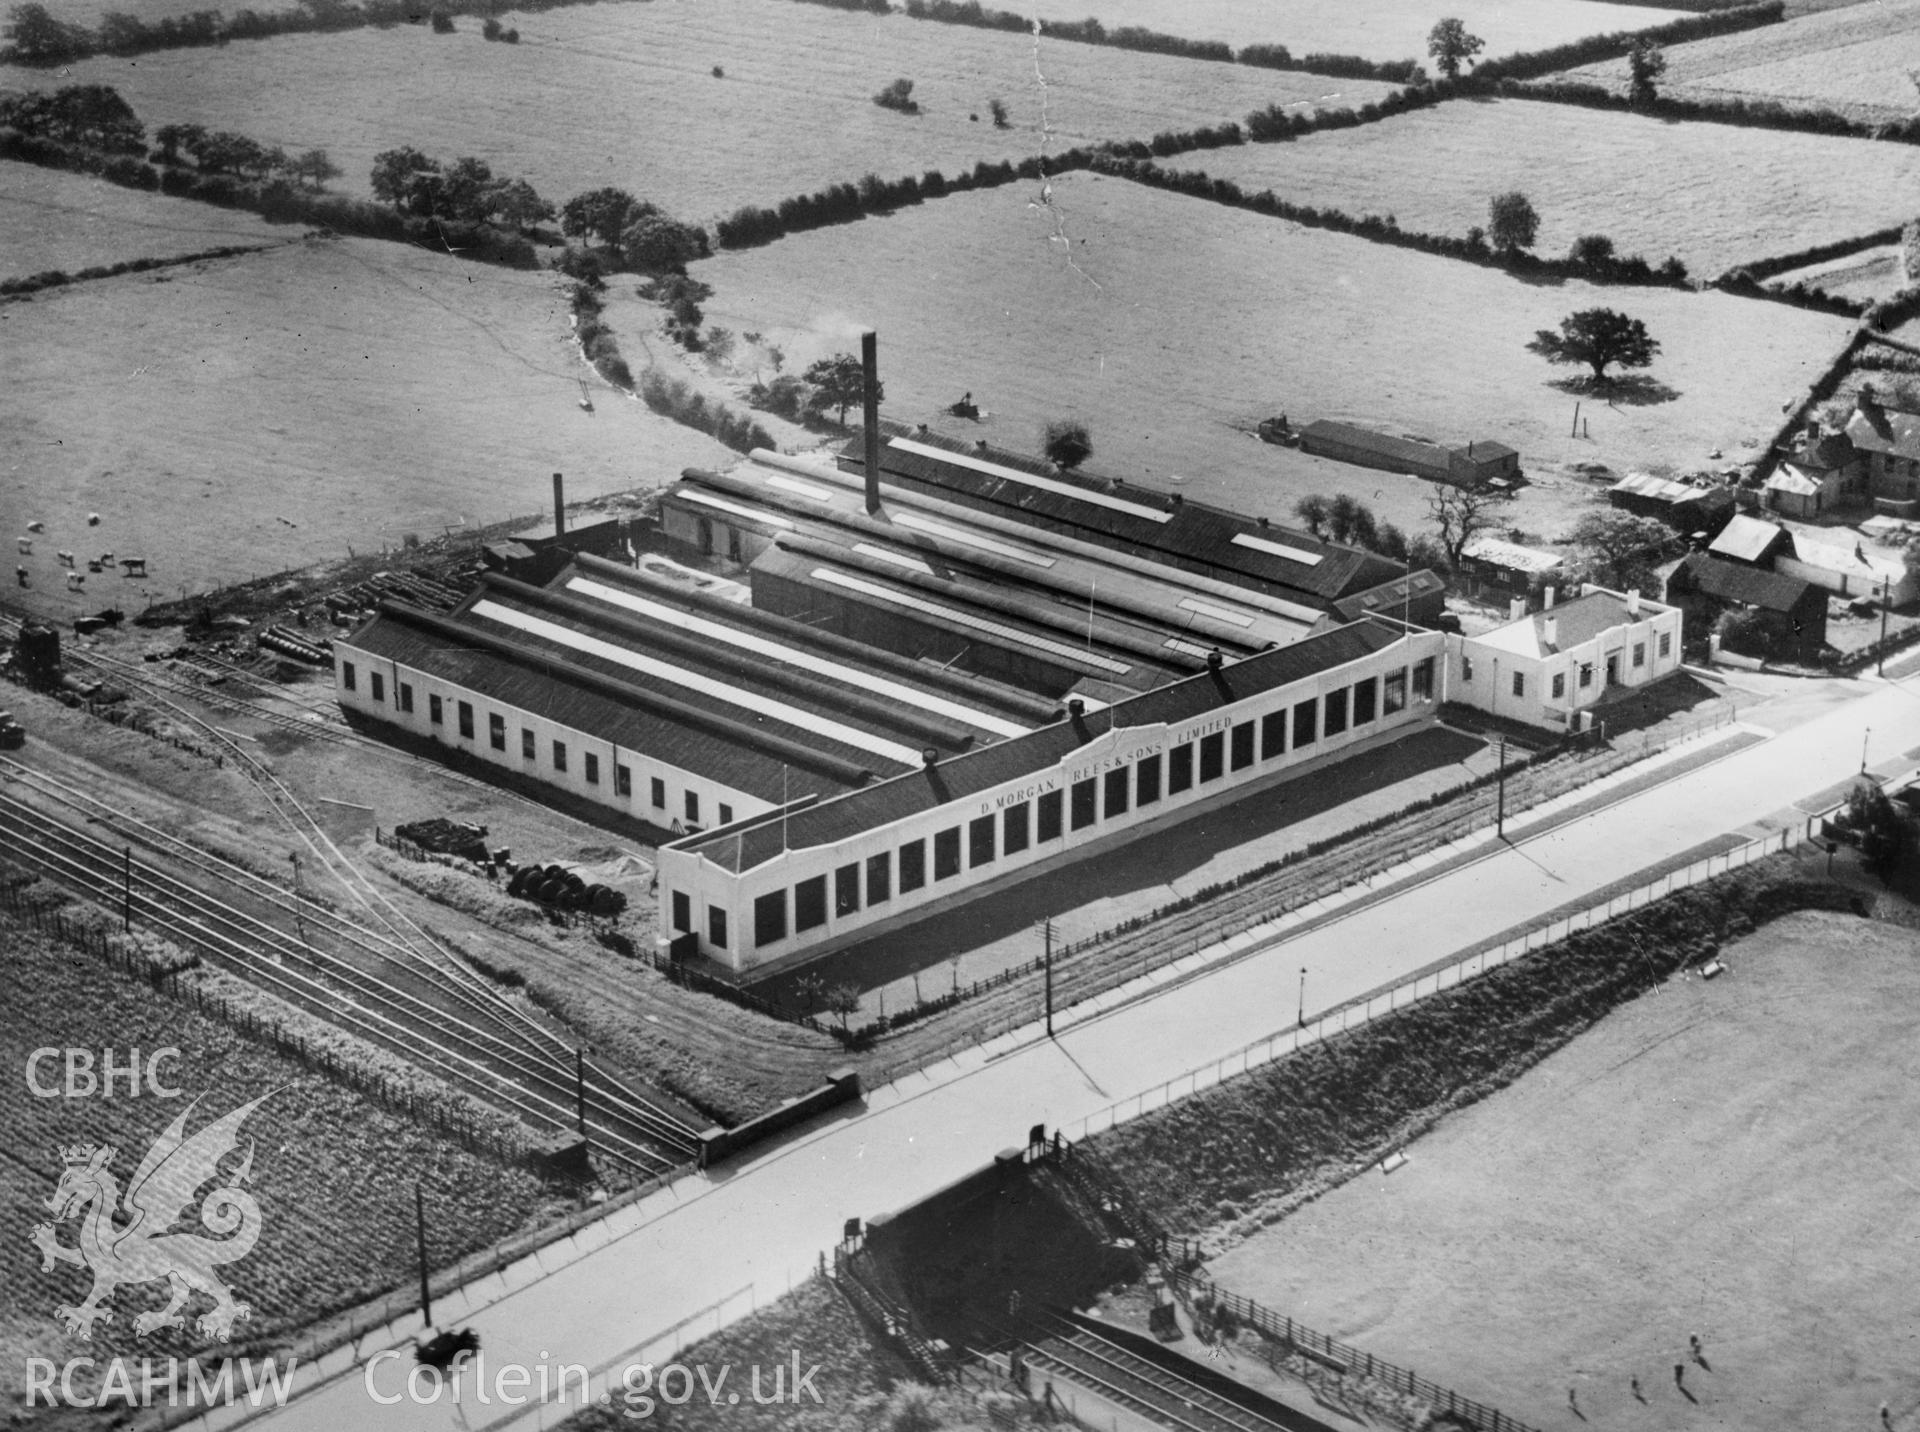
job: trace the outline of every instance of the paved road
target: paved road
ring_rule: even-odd
[[[690,1179],[523,1266],[473,1286],[444,1315],[478,1328],[492,1370],[509,1361],[537,1369],[575,1362],[617,1377],[629,1361],[667,1361],[677,1344],[658,1335],[686,1318],[688,1339],[786,1290],[833,1240],[844,1219],[898,1208],[982,1164],[1037,1122],[1063,1127],[1293,1023],[1303,967],[1308,1012],[1334,1005],[1718,837],[1746,828],[1857,773],[1867,730],[1869,764],[1891,771],[1920,743],[1920,689],[1875,685],[1843,708],[1601,811],[1510,846],[1259,952],[1077,1025],[1050,1042],[1024,1030],[872,1096],[867,1107],[709,1178]],[[553,1425],[569,1407],[479,1405],[468,1384],[464,1404],[372,1403],[363,1370],[342,1353],[323,1364],[331,1378],[267,1418],[278,1432],[294,1429],[531,1427]],[[388,1360],[374,1375],[382,1394],[399,1389],[408,1361]],[[365,1358],[398,1340],[375,1337],[359,1350]],[[718,1310],[715,1300],[752,1286]]]

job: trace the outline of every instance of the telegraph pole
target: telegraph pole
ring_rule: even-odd
[[[1882,619],[1877,666],[1877,675],[1884,678],[1884,669],[1888,628],[1890,585],[1890,575],[1883,578],[1882,605]]]
[[[1302,967],[1300,971],[1299,996],[1297,1019],[1297,1027],[1304,1028],[1304,992],[1307,974],[1307,967]]]
[[[1496,839],[1504,839],[1504,797],[1506,754],[1506,738],[1503,733],[1500,742],[1497,793]]]
[[[1043,960],[1045,995],[1045,1026],[1046,1034],[1049,1039],[1054,1037],[1053,1020],[1053,990],[1051,970],[1051,921],[1049,916],[1043,923]]]
[[[421,1302],[423,1325],[428,1328],[432,1328],[432,1318],[429,1279],[429,1267],[427,1255],[422,1186],[416,1181],[416,1224]]]

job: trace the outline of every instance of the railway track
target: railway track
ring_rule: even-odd
[[[576,1110],[575,1068],[528,1047],[514,1032],[460,1018],[417,992],[291,934],[92,834],[72,827],[8,793],[0,792],[0,850],[9,861],[110,907],[124,903],[142,924],[268,992],[404,1058],[543,1132],[558,1133],[573,1127]],[[689,1157],[696,1142],[691,1126],[637,1096],[596,1067],[589,1066],[587,1120],[594,1148],[642,1171],[659,1172]]]
[[[1324,1423],[1297,1412],[1281,1421],[1230,1399],[1095,1332],[1061,1317],[1047,1322],[1043,1341],[1025,1341],[1022,1355],[1030,1367],[1076,1383],[1177,1432],[1329,1432]]]

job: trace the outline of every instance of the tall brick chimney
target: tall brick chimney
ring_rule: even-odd
[[[556,471],[552,476],[555,531],[556,539],[564,534],[564,510],[563,475]]]
[[[877,515],[881,510],[880,481],[879,381],[877,357],[877,332],[865,331],[862,335],[864,449],[863,454],[866,509],[869,515]]]

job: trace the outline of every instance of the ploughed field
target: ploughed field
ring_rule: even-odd
[[[1683,97],[1774,100],[1792,107],[1833,108],[1870,120],[1902,119],[1913,115],[1919,95],[1909,72],[1920,64],[1920,0],[1877,0],[1800,15],[1781,24],[1668,48],[1663,92]],[[1627,70],[1624,60],[1569,71],[1568,76],[1626,88]]]
[[[22,278],[53,270],[68,272],[146,258],[166,258],[248,244],[268,245],[297,238],[300,229],[270,224],[256,215],[119,187],[89,176],[0,161],[0,279]]]
[[[1673,980],[1614,1013],[1504,1090],[1448,1117],[1407,1149],[1411,1161],[1388,1178],[1369,1171],[1216,1259],[1211,1269],[1223,1285],[1538,1427],[1576,1427],[1567,1392],[1591,1425],[1791,1432],[1815,1426],[1873,1426],[1883,1400],[1904,1418],[1920,1399],[1909,1293],[1920,1267],[1908,1133],[1920,1111],[1920,942],[1912,930],[1814,911],[1786,917],[1726,949],[1727,976]],[[1689,1360],[1689,1334],[1701,1336],[1707,1368]],[[1685,1364],[1686,1397],[1674,1384],[1674,1364]]]
[[[1706,463],[1708,451],[1764,436],[1845,340],[1851,325],[1840,319],[1714,293],[1522,283],[1503,273],[1305,227],[1106,177],[1073,174],[1053,182],[1050,203],[1037,183],[972,193],[695,264],[694,273],[714,286],[708,319],[784,345],[791,368],[848,345],[859,324],[878,328],[888,417],[1033,450],[1046,420],[1074,415],[1090,425],[1097,471],[1159,486],[1172,485],[1240,510],[1284,516],[1303,492],[1349,490],[1407,529],[1425,528],[1429,485],[1415,478],[1336,464],[1258,442],[1249,432],[1257,419],[1284,411],[1295,424],[1326,416],[1454,442],[1494,438],[1517,447],[1530,472],[1586,460],[1627,468]],[[1587,400],[1581,409],[1591,438],[1569,437],[1575,397],[1556,387],[1572,370],[1550,367],[1523,345],[1570,310],[1615,305],[1643,319],[1664,348],[1650,374],[1672,394],[1648,405]],[[1512,521],[1550,540],[1588,499],[1583,488],[1523,494]],[[987,414],[979,425],[943,416],[942,410],[969,389]]]
[[[644,4],[602,4],[509,18],[523,36],[517,46],[484,41],[478,20],[461,16],[451,36],[415,26],[286,37],[143,55],[136,64],[101,57],[55,71],[0,67],[0,90],[93,82],[115,85],[149,127],[189,120],[298,152],[323,147],[346,174],[337,187],[364,195],[374,154],[406,144],[441,158],[476,155],[500,174],[525,177],[554,202],[605,184],[625,188],[688,220],[709,221],[748,203],[762,205],[876,172],[888,179],[1018,158],[1102,139],[1136,138],[1234,121],[1265,105],[1360,104],[1390,92],[1390,85],[1173,58],[1064,42],[1041,45],[1022,35],[852,13],[787,0],[657,0]],[[872,96],[896,77],[912,78],[922,114],[903,115],[874,105]],[[988,105],[997,96],[1008,108],[1008,128],[995,129]]]
[[[1357,54],[1373,60],[1427,59],[1427,35],[1441,13],[1460,18],[1470,32],[1485,40],[1487,57],[1547,48],[1595,34],[1650,28],[1682,17],[1682,12],[1588,0],[1573,5],[1549,0],[1466,0],[1437,9],[1418,0],[1368,0],[1348,5],[1328,5],[1305,0],[1144,0],[1029,0],[1022,5],[989,4],[988,8],[1015,9],[1048,21],[1076,21],[1092,15],[1110,30],[1129,25],[1195,39],[1225,41],[1237,49],[1250,44],[1284,44],[1296,58],[1311,53]]]
[[[511,272],[385,242],[311,239],[267,252],[48,290],[0,308],[8,381],[0,390],[0,426],[13,437],[0,464],[0,524],[11,534],[37,519],[49,525],[26,564],[40,601],[82,611],[178,595],[388,545],[398,551],[405,538],[542,511],[550,501],[549,474],[566,472],[570,500],[672,481],[687,464],[714,465],[728,455],[713,439],[659,417],[597,380],[574,347],[562,281],[552,274]],[[65,593],[55,551],[147,557],[148,584],[101,573],[79,595]],[[581,377],[589,383],[596,411],[581,410]]]
[[[1702,123],[1674,124],[1638,115],[1510,99],[1445,104],[1354,129],[1324,132],[1293,143],[1249,145],[1176,157],[1168,166],[1200,168],[1254,193],[1265,188],[1294,203],[1394,216],[1404,229],[1459,235],[1488,223],[1488,201],[1496,194],[1516,189],[1527,194],[1541,219],[1536,248],[1541,255],[1564,255],[1582,234],[1607,234],[1622,254],[1639,253],[1655,265],[1677,255],[1695,278],[1710,278],[1732,266],[1899,224],[1911,214],[1910,196],[1920,191],[1920,147]]]

